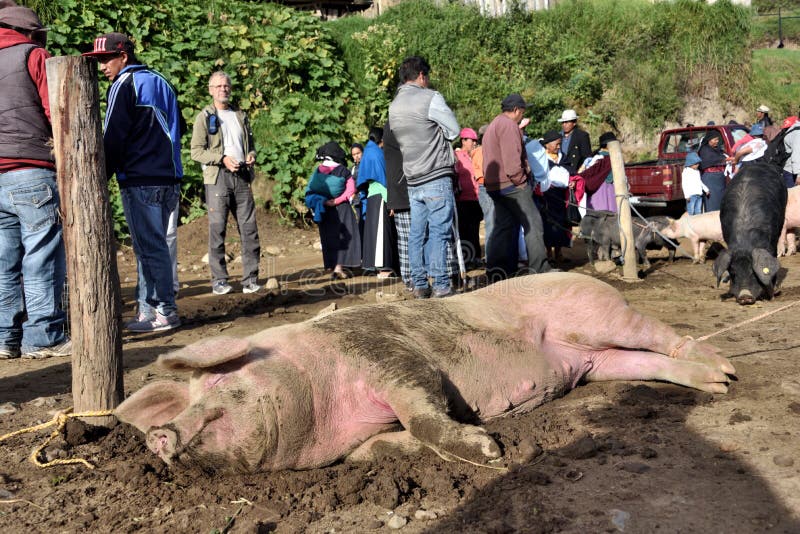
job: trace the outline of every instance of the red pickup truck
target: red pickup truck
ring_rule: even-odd
[[[625,169],[632,205],[644,207],[666,207],[678,202],[682,206],[684,198],[681,186],[681,175],[687,153],[698,149],[702,138],[711,130],[721,133],[724,144],[724,151],[730,154],[731,147],[749,132],[744,125],[735,125],[718,125],[687,127],[665,130],[661,135],[658,150],[658,160],[625,165]]]

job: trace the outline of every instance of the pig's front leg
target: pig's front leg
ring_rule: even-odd
[[[405,431],[387,432],[371,437],[359,446],[347,456],[347,461],[356,462],[368,462],[377,460],[382,456],[388,456],[407,455],[419,452],[425,448],[424,444],[416,438],[409,431]]]
[[[448,460],[460,459],[482,464],[500,457],[502,453],[498,445],[482,427],[458,423],[448,416],[446,409],[446,400],[440,389],[434,392],[419,387],[396,385],[387,396],[387,400],[405,429],[414,437],[442,457]]]
[[[589,381],[634,380],[662,380],[712,393],[727,393],[729,380],[728,376],[723,372],[703,363],[692,361],[678,360],[659,354],[643,351],[635,351],[616,349],[607,349],[593,361],[593,368],[585,377]]]
[[[797,251],[796,241],[795,228],[791,228],[793,229],[787,231],[786,238],[786,242],[787,248],[786,255],[789,256],[794,255]]]

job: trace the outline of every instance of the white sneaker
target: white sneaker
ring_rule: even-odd
[[[126,324],[125,328],[133,332],[153,332],[169,330],[179,327],[181,323],[176,311],[167,316],[161,314],[157,312],[154,319],[147,319],[140,321],[131,322]]]
[[[248,294],[255,293],[261,290],[262,286],[261,286],[254,282],[251,281],[244,284],[242,289],[243,293]]]
[[[216,280],[212,285],[212,293],[216,295],[224,295],[232,291],[233,287],[224,280]]]
[[[72,347],[70,338],[59,344],[49,347],[44,347],[22,354],[21,357],[25,359],[43,359],[53,357],[67,356],[71,355],[71,351]]]

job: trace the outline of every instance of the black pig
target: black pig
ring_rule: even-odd
[[[718,286],[726,273],[730,280],[730,292],[740,304],[752,304],[759,298],[769,299],[773,297],[780,265],[776,257],[777,246],[784,220],[787,201],[787,190],[779,170],[767,163],[756,163],[744,167],[734,176],[723,197],[720,213],[723,236],[728,248],[719,255],[712,266]]]
[[[659,250],[665,247],[668,249],[668,259],[671,264],[674,260],[676,247],[665,240],[659,233],[671,224],[672,219],[665,216],[647,217],[647,224],[642,223],[640,219],[633,222],[633,231],[635,238],[635,243],[638,256],[645,269],[649,268],[650,264],[647,256],[646,249],[652,249]]]

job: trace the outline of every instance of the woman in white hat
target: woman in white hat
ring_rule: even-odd
[[[762,104],[758,107],[756,111],[757,115],[757,120],[755,124],[761,124],[762,128],[766,128],[774,123],[773,122],[769,115],[770,109],[766,106]]]

